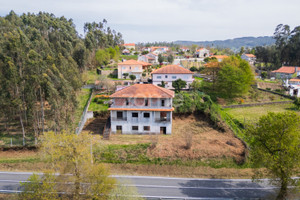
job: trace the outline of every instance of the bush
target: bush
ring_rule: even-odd
[[[97,104],[103,104],[104,102],[104,100],[100,99],[98,99],[97,102]]]
[[[266,90],[271,91],[271,88],[266,88]]]
[[[190,69],[190,71],[194,72],[198,70],[195,66],[192,66]]]

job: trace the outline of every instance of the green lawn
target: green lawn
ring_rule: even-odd
[[[225,111],[233,117],[239,121],[243,123],[248,120],[253,121],[254,121],[258,120],[261,116],[265,115],[269,112],[275,112],[275,113],[288,111],[292,111],[297,112],[300,116],[300,111],[294,111],[293,109],[294,107],[292,103],[287,103],[289,104],[280,104],[268,105],[251,107],[237,108],[226,108]]]
[[[106,104],[100,103],[102,104],[95,102],[94,101],[94,97],[91,102],[88,110],[91,111],[106,111],[108,108],[108,104]],[[110,99],[101,99],[104,101],[108,101]]]
[[[194,77],[195,80],[199,80],[201,81],[205,78],[198,77]]]
[[[138,58],[138,56],[136,55],[122,55],[121,54],[120,59],[124,59],[128,60],[132,59],[137,60]]]

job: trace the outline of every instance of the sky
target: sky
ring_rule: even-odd
[[[79,34],[83,34],[83,24],[86,22],[99,22],[106,18],[109,26],[119,32],[121,32],[126,43],[133,42],[144,42],[165,41],[170,42],[178,40],[203,41],[221,40],[249,36],[272,36],[277,25],[280,24],[288,24],[291,28],[300,25],[300,0],[50,0],[0,0],[0,16],[5,16],[13,9],[18,15],[29,12],[37,13],[40,11],[52,13],[57,17],[64,16],[67,18],[72,18],[77,30]]]

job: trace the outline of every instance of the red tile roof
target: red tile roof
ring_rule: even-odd
[[[181,67],[177,65],[167,65],[163,67],[156,70],[151,73],[154,74],[192,74],[194,73],[189,70],[185,68]]]
[[[152,84],[137,84],[130,86],[120,90],[109,96],[112,98],[173,98],[174,96],[174,91],[169,90]]]
[[[290,79],[289,82],[300,82],[300,79]]]
[[[152,64],[146,62],[134,60],[133,59],[131,60],[127,60],[123,62],[117,64],[120,65],[138,65],[147,66],[151,66]]]
[[[123,46],[135,46],[135,43],[125,43],[127,44],[123,44]]]
[[[256,56],[252,54],[244,54],[248,57],[250,57],[255,58]]]
[[[294,74],[296,72],[296,68],[295,66],[282,66],[282,67],[276,70],[272,71],[274,73],[279,73]],[[300,71],[300,69],[297,70],[298,71]]]
[[[222,59],[230,57],[226,55],[212,55],[214,56],[210,56],[210,58],[214,57],[218,59]]]

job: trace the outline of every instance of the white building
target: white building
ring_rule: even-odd
[[[156,56],[153,54],[145,54],[147,55],[142,55],[138,56],[138,61],[141,61],[149,63],[154,64],[158,63],[158,56]]]
[[[132,60],[128,60],[120,63],[118,63],[118,77],[119,79],[123,79],[124,77],[124,73],[127,73],[128,75],[127,79],[130,75],[135,75],[137,80],[142,78],[142,74],[147,67],[152,65],[149,63],[148,63],[141,61]]]
[[[177,80],[178,79],[182,79],[182,80],[187,82],[187,85],[185,89],[188,89],[190,84],[194,81],[193,75],[194,73],[189,70],[184,68],[177,65],[167,65],[152,72],[152,83],[155,85],[160,85],[162,82],[162,80],[165,84],[165,88],[170,89],[174,89],[172,86],[172,82]]]
[[[254,64],[256,60],[256,56],[252,54],[244,54],[240,57],[243,59],[247,61],[251,64]]]
[[[292,96],[300,97],[300,78],[296,78],[294,79],[286,80],[285,82],[285,86],[289,89],[289,93],[291,97]]]
[[[135,50],[135,43],[127,43],[123,44],[124,47],[129,50]]]
[[[209,57],[210,54],[208,49],[204,48],[201,48],[196,51],[196,56],[200,58]]]
[[[278,79],[291,79],[293,75],[298,76],[300,75],[300,67],[294,66],[282,66],[282,67],[276,70],[272,71],[272,73],[276,75],[274,76]]]
[[[111,106],[108,110],[110,110],[111,120],[111,133],[132,134],[171,134],[172,128],[172,112],[174,109],[172,106],[172,98],[174,98],[174,92],[170,90],[163,88],[150,84],[136,84],[120,90],[111,95],[112,101],[113,102]]]

